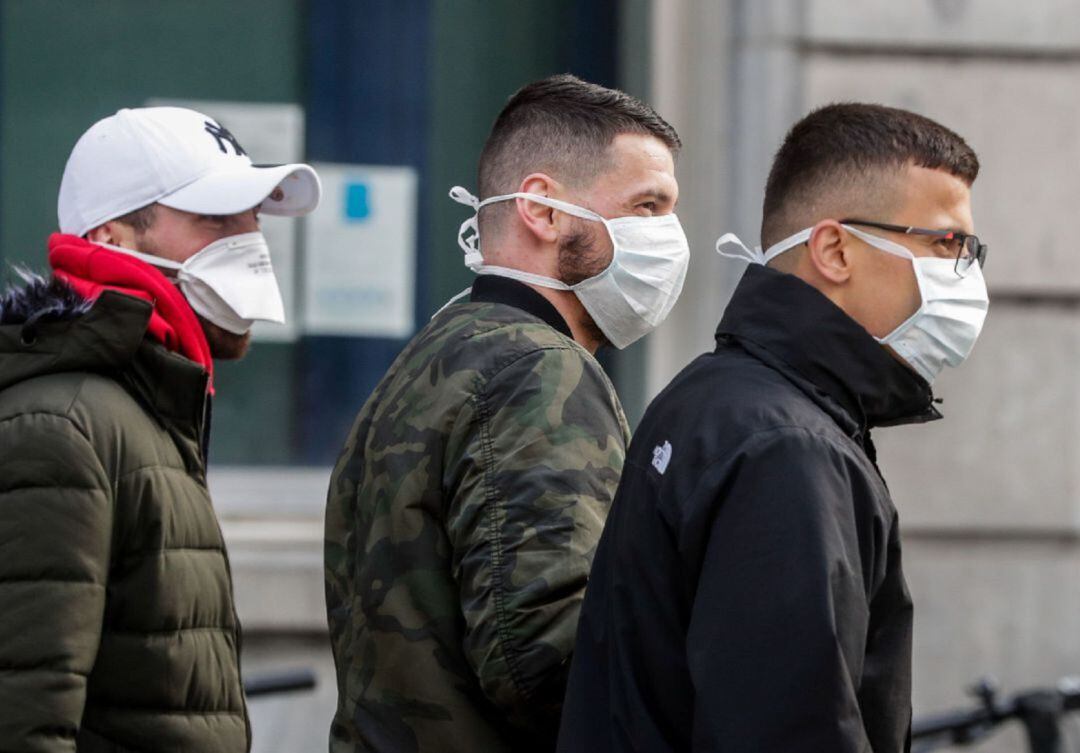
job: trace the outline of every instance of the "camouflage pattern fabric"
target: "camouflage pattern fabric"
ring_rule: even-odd
[[[595,548],[621,472],[628,436],[626,421],[611,384],[594,358],[574,341],[521,309],[497,303],[462,303],[444,309],[410,342],[361,410],[332,476],[326,518],[326,599],[339,688],[339,704],[330,735],[331,752],[489,752],[553,750],[581,602]]]

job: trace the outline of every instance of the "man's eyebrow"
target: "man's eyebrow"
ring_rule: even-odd
[[[670,193],[660,189],[653,190],[649,189],[636,193],[630,200],[630,204],[635,204],[644,199],[653,198],[662,203],[669,203],[673,201]]]
[[[939,233],[943,234],[950,233],[957,235],[973,235],[958,226],[941,226],[928,224],[924,226],[911,226],[914,228],[932,232],[936,234]],[[924,233],[919,233],[908,233],[912,235],[920,235],[924,238],[932,239],[938,236]]]

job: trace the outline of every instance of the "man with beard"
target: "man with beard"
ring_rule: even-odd
[[[339,704],[329,738],[334,753],[428,751],[444,753],[552,750],[578,613],[594,550],[619,477],[628,431],[615,391],[592,354],[605,342],[625,348],[664,319],[681,290],[688,259],[687,242],[673,210],[678,195],[673,162],[680,143],[674,130],[647,105],[625,94],[563,75],[532,83],[515,94],[497,118],[479,161],[480,202],[458,187],[450,194],[479,213],[464,223],[460,239],[467,265],[479,274],[467,301],[446,306],[409,343],[362,409],[332,477],[326,519],[326,592],[331,633],[338,674]]]
[[[206,487],[206,454],[214,359],[240,359],[247,349],[253,320],[284,321],[282,304],[258,214],[301,215],[314,209],[321,193],[315,172],[307,165],[254,166],[232,134],[206,115],[179,107],[121,110],[91,127],[76,143],[65,168],[58,200],[60,232],[48,239],[51,280],[28,275],[26,285],[0,295],[0,659],[0,750],[47,751],[164,750],[239,753],[250,748],[250,731],[239,671],[239,631],[226,552]]]

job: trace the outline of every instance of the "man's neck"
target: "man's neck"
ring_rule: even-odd
[[[594,355],[602,342],[601,337],[592,323],[591,319],[575,293],[568,291],[558,290],[535,285],[529,286],[550,302],[566,322],[570,329],[574,340]]]
[[[598,329],[576,295],[571,291],[564,291],[525,283],[551,303],[569,326],[574,340],[594,355],[599,347],[604,342],[603,335]],[[523,231],[520,235],[495,242],[489,256],[485,254],[485,263],[490,265],[516,269],[543,276],[557,278],[557,276],[541,269],[530,269],[521,261],[546,256],[550,258],[554,251],[545,250],[541,247],[529,245],[530,239]],[[515,253],[505,253],[512,248]]]

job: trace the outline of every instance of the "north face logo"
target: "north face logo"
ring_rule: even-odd
[[[672,454],[672,446],[669,441],[665,441],[662,446],[658,445],[653,450],[653,454],[652,465],[660,474],[664,474],[669,464]]]
[[[227,154],[226,144],[231,145],[237,156],[242,156],[247,154],[234,136],[225,127],[207,119],[205,122],[205,129],[210,135],[214,137],[220,150]]]

